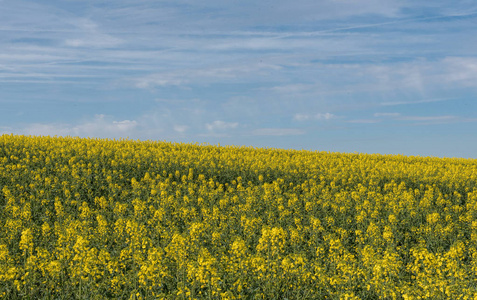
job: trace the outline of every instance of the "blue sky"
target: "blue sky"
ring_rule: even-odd
[[[142,139],[327,151],[477,158],[477,3],[473,1],[384,1],[376,0],[214,1],[131,1],[42,1],[0,0],[0,133]]]

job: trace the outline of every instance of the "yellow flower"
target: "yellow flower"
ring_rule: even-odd
[[[439,223],[440,216],[438,212],[434,212],[436,213],[428,214],[426,217],[427,222],[431,225],[435,225],[438,221]]]
[[[23,250],[24,254],[29,253],[33,250],[33,246],[34,246],[32,230],[29,228],[22,231],[21,237],[19,245],[20,250]]]

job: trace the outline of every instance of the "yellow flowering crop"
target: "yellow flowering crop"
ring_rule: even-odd
[[[475,299],[477,291],[477,160],[383,155],[348,154],[287,150],[142,141],[1,135],[0,141],[0,298],[63,299],[370,299]]]

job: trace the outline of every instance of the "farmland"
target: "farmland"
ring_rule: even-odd
[[[477,160],[389,155],[352,154],[174,143],[168,142],[1,135],[0,143],[0,298],[86,299],[91,298],[148,299],[473,299],[477,292]]]

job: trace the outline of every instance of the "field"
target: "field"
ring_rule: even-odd
[[[0,299],[94,299],[103,298],[126,299],[470,299],[477,299],[477,160],[381,155],[350,154],[173,143],[144,141],[2,135],[0,142]]]

